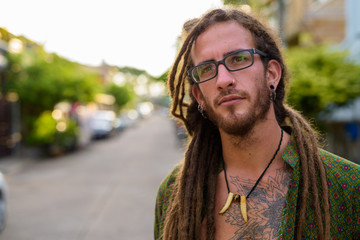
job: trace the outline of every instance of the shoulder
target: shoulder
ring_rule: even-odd
[[[360,194],[360,165],[357,164],[341,157],[321,149],[320,152],[320,156],[325,166],[329,185],[337,183],[339,186],[345,190],[348,187],[352,188]]]
[[[176,166],[175,167],[161,182],[158,189],[157,197],[159,198],[159,196],[162,197],[170,197],[173,188],[173,184],[174,184],[178,174],[182,165],[180,164]]]
[[[358,239],[360,232],[360,166],[355,163],[324,150],[320,150],[320,156],[324,163],[326,171],[329,194],[330,211],[330,215],[333,216],[331,226],[333,234],[340,234],[342,239]]]
[[[327,172],[337,175],[337,176],[334,177],[339,177],[336,173],[351,174],[353,174],[358,177],[360,181],[360,165],[357,164],[346,159],[341,157],[322,149],[320,149],[320,156],[326,167]]]
[[[164,221],[166,216],[166,212],[172,193],[174,184],[177,177],[180,171],[182,165],[180,164],[179,164],[163,179],[159,186],[156,198],[155,213],[154,233],[155,239],[161,239]]]

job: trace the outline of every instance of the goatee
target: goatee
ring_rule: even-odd
[[[219,128],[223,130],[226,133],[230,135],[242,137],[246,137],[251,131],[254,127],[256,123],[261,121],[265,119],[268,112],[270,108],[271,103],[269,90],[263,80],[252,102],[248,93],[241,91],[233,89],[222,93],[221,97],[225,96],[229,94],[241,96],[251,103],[246,113],[242,114],[238,114],[236,111],[236,106],[234,105],[228,106],[229,113],[225,116],[217,114],[207,101],[206,104],[206,111],[210,120]]]

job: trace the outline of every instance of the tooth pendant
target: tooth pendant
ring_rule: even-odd
[[[219,214],[223,214],[229,207],[230,206],[233,199],[234,195],[233,193],[229,192],[227,200],[224,206],[220,212],[219,213]]]
[[[241,213],[245,222],[247,222],[248,221],[247,216],[246,198],[246,196],[241,196],[238,194],[234,194],[230,192],[229,193],[226,202],[224,206],[219,213],[220,214],[221,214],[225,213],[230,206],[233,200],[235,201],[240,200],[240,207]]]
[[[246,200],[246,196],[241,196],[240,203],[241,213],[243,217],[245,222],[247,222],[248,221],[247,216],[247,211]]]

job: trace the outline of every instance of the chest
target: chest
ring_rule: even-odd
[[[215,220],[216,234],[215,239],[271,239],[277,239],[279,226],[291,175],[287,172],[278,172],[276,176],[267,178],[260,182],[256,188],[246,200],[246,208],[247,222],[245,222],[243,215],[244,213],[241,208],[240,200],[233,200],[228,208],[223,214],[218,214],[225,204],[227,199],[227,188],[220,183],[217,188],[215,203]],[[235,176],[230,176],[229,181],[231,191],[241,195],[248,195],[255,182],[251,180],[245,180]]]

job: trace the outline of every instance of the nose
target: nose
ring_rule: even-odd
[[[223,90],[227,88],[235,87],[235,80],[233,74],[229,71],[227,69],[223,64],[220,64],[218,67],[218,71],[216,84],[218,89],[221,90]]]

